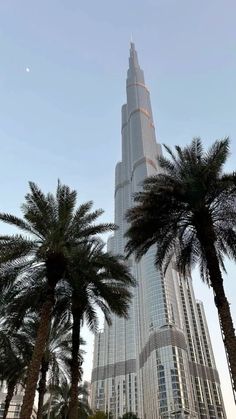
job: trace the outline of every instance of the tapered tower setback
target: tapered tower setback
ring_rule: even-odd
[[[97,334],[95,340],[92,379],[92,409],[110,412],[117,419],[127,412],[133,412],[143,419],[172,418],[181,418],[185,417],[207,419],[226,418],[222,398],[219,381],[202,303],[196,301],[193,290],[191,278],[182,278],[171,264],[165,276],[154,267],[155,248],[151,248],[138,264],[132,256],[128,262],[131,270],[138,284],[134,292],[128,321],[114,316],[112,326],[104,325],[104,330]],[[149,91],[145,84],[144,75],[139,65],[135,45],[131,43],[126,89],[128,102],[122,107],[122,161],[117,164],[115,176],[115,223],[120,227],[108,241],[108,250],[116,254],[124,253],[125,242],[124,235],[127,228],[125,213],[132,204],[133,193],[140,190],[143,179],[159,172],[158,158],[161,154],[161,147],[156,141]]]

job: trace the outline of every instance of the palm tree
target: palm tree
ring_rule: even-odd
[[[69,363],[71,352],[71,322],[56,321],[53,317],[51,324],[49,334],[41,364],[40,375],[38,386],[38,400],[37,419],[41,419],[43,416],[43,407],[45,394],[48,386],[53,385],[59,385],[62,380],[67,380],[69,373]]]
[[[25,364],[14,355],[11,351],[7,356],[1,359],[0,364],[0,369],[1,381],[6,384],[6,389],[7,391],[5,399],[4,410],[2,418],[6,419],[11,402],[12,398],[13,398],[14,392],[17,386],[21,381],[21,380],[25,378],[26,368]]]
[[[4,412],[2,418],[6,419],[12,398],[17,386],[19,385],[23,386],[25,382],[27,369],[33,349],[32,344],[28,339],[23,327],[20,331],[14,332],[10,331],[6,322],[5,319],[1,319],[0,344],[0,381],[6,385],[7,392],[5,400]]]
[[[70,264],[67,276],[69,283],[67,286],[67,291],[63,290],[62,294],[64,298],[58,300],[58,307],[56,304],[55,311],[60,312],[59,304],[63,309],[71,311],[73,320],[72,333],[72,351],[71,374],[71,390],[69,410],[69,419],[77,419],[78,413],[78,399],[79,369],[80,362],[78,357],[80,344],[80,330],[85,320],[92,331],[96,331],[98,322],[97,320],[96,307],[100,308],[103,312],[108,323],[111,324],[111,313],[127,318],[128,314],[128,310],[131,294],[129,287],[134,285],[134,281],[130,274],[127,266],[124,262],[121,257],[112,255],[108,252],[104,252],[104,244],[100,241],[95,241],[92,243],[87,243],[74,253],[73,258],[73,262]]]
[[[236,259],[236,205],[235,174],[223,175],[223,168],[229,154],[229,139],[216,141],[208,151],[204,153],[201,139],[194,139],[190,146],[183,148],[175,146],[176,153],[164,146],[171,159],[161,157],[159,161],[162,173],[146,179],[143,185],[143,190],[134,196],[135,206],[128,211],[127,219],[131,224],[126,234],[128,241],[126,248],[128,256],[133,252],[139,260],[152,245],[156,245],[156,265],[165,271],[170,262],[174,260],[177,268],[182,274],[188,273],[194,264],[199,264],[202,279],[213,289],[215,302],[224,336],[224,342],[229,361],[234,390],[236,391],[236,338],[228,301],[225,295],[221,270],[225,271],[224,256]]]
[[[76,210],[76,191],[72,190],[67,186],[58,183],[56,195],[50,193],[46,195],[39,189],[37,185],[30,182],[30,191],[25,198],[25,202],[22,206],[23,215],[22,219],[9,214],[0,214],[0,220],[19,229],[28,236],[22,234],[0,236],[0,266],[3,272],[13,271],[17,268],[20,273],[16,278],[23,281],[25,273],[34,272],[41,269],[45,274],[45,299],[41,308],[39,325],[31,362],[28,369],[26,386],[21,413],[21,419],[30,419],[32,410],[40,367],[49,331],[50,322],[55,299],[55,289],[57,285],[64,277],[70,261],[71,252],[86,241],[101,233],[114,229],[113,224],[93,224],[102,213],[102,210],[91,212],[92,202],[84,203]]]
[[[64,281],[60,281],[55,290],[55,304],[54,308],[48,336],[41,364],[40,373],[40,377],[38,385],[38,401],[37,418],[42,418],[42,408],[46,389],[60,385],[61,380],[66,381],[70,374],[71,365],[72,331],[72,318],[70,310],[65,311],[65,301],[66,307],[71,305],[71,293],[68,294],[68,284]],[[40,270],[32,275],[24,274],[24,281],[19,281],[15,284],[3,292],[1,300],[2,300],[1,312],[5,314],[5,322],[9,330],[18,331],[22,329],[22,325],[24,325],[24,330],[30,341],[34,342],[36,336],[39,320],[40,309],[45,298],[45,279]],[[81,365],[83,360],[83,351],[80,350],[78,356],[79,365]],[[79,366],[79,380],[81,380],[82,374],[82,368]],[[83,345],[84,341],[80,338],[79,346]]]
[[[44,406],[45,416],[49,413],[48,418],[68,419],[69,408],[69,404],[71,388],[67,381],[63,381],[60,385],[55,385],[51,387],[50,391],[52,395],[52,400],[47,402]],[[91,412],[88,403],[86,402],[88,394],[86,385],[79,385],[78,388],[78,408],[82,415],[88,416]],[[78,417],[78,411],[77,414]]]
[[[92,411],[89,404],[89,382],[85,381],[84,382],[80,384],[78,392],[78,401],[79,399],[78,408],[78,415],[79,419],[87,419],[88,417],[92,412]],[[81,389],[82,387],[82,391]]]

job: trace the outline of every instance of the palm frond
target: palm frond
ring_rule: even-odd
[[[230,257],[236,260],[236,236],[235,231],[236,209],[235,204],[236,200],[235,173],[222,174],[223,167],[229,154],[229,138],[216,141],[208,151],[204,152],[201,139],[196,137],[189,146],[183,147],[176,146],[174,153],[169,147],[165,148],[171,159],[161,158],[160,163],[163,173],[148,178],[144,181],[142,190],[134,195],[134,206],[127,211],[126,219],[129,225],[126,235],[127,239],[126,252],[128,257],[134,253],[138,261],[143,257],[152,246],[156,245],[156,263],[160,269],[166,270],[174,258],[177,269],[187,275],[195,264],[199,264],[201,275],[204,280],[210,283],[206,253],[199,234],[200,229],[203,233],[208,222],[214,237],[213,243],[220,267],[225,270],[224,257]]]

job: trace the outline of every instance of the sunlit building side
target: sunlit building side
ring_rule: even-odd
[[[97,334],[95,340],[91,392],[92,409],[109,412],[115,418],[119,418],[126,412],[133,412],[143,419],[172,418],[192,418],[211,419],[226,418],[219,381],[203,306],[201,302],[196,301],[190,277],[184,278],[175,270],[173,264],[169,267],[165,276],[154,267],[155,248],[151,248],[138,264],[132,256],[128,262],[131,270],[139,285],[135,288],[128,321],[114,317],[112,326],[104,325],[104,330]],[[135,45],[131,43],[126,89],[128,102],[122,107],[122,160],[116,165],[115,184],[115,223],[120,227],[108,241],[108,249],[116,254],[123,254],[125,243],[124,234],[127,228],[125,217],[126,210],[131,206],[133,193],[140,190],[142,181],[148,176],[157,174],[160,170],[157,157],[161,155],[161,147],[156,141],[149,91],[145,84],[144,75],[139,65]]]

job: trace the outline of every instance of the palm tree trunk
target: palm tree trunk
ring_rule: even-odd
[[[31,417],[38,378],[41,364],[44,352],[49,330],[52,311],[54,303],[54,287],[49,294],[47,299],[43,305],[41,311],[40,322],[31,361],[28,370],[24,397],[20,415],[20,419],[30,419]]]
[[[78,419],[78,386],[80,378],[80,374],[79,369],[80,365],[79,360],[80,333],[80,325],[81,319],[80,312],[73,307],[73,299],[72,302],[72,312],[73,316],[72,337],[72,351],[71,374],[71,389],[70,393],[69,412],[69,416],[68,414],[69,419]]]
[[[220,268],[220,266],[215,247],[215,236],[213,228],[211,225],[206,223],[206,219],[204,219],[205,223],[203,227],[198,230],[198,237],[204,251],[211,283],[215,296],[215,304],[217,308],[220,321],[223,332],[223,340],[227,354],[230,367],[230,372],[234,391],[236,391],[236,338],[229,304],[224,291],[223,280]]]
[[[43,408],[44,398],[46,390],[46,380],[47,372],[49,367],[49,363],[45,358],[45,356],[43,356],[41,367],[41,375],[38,387],[38,402],[37,419],[42,419],[43,415]]]
[[[10,405],[12,399],[14,394],[15,384],[16,383],[10,383],[8,384],[7,385],[7,394],[5,400],[4,412],[3,413],[2,419],[6,419]]]
[[[215,304],[217,308],[220,321],[224,336],[223,339],[229,361],[233,383],[234,391],[236,391],[236,341],[235,330],[233,324],[229,303],[224,292],[223,281],[220,270],[219,265],[218,259],[216,255],[215,249],[214,248],[215,258],[215,263],[212,258],[207,263],[208,268],[211,279],[211,283],[215,294]]]

